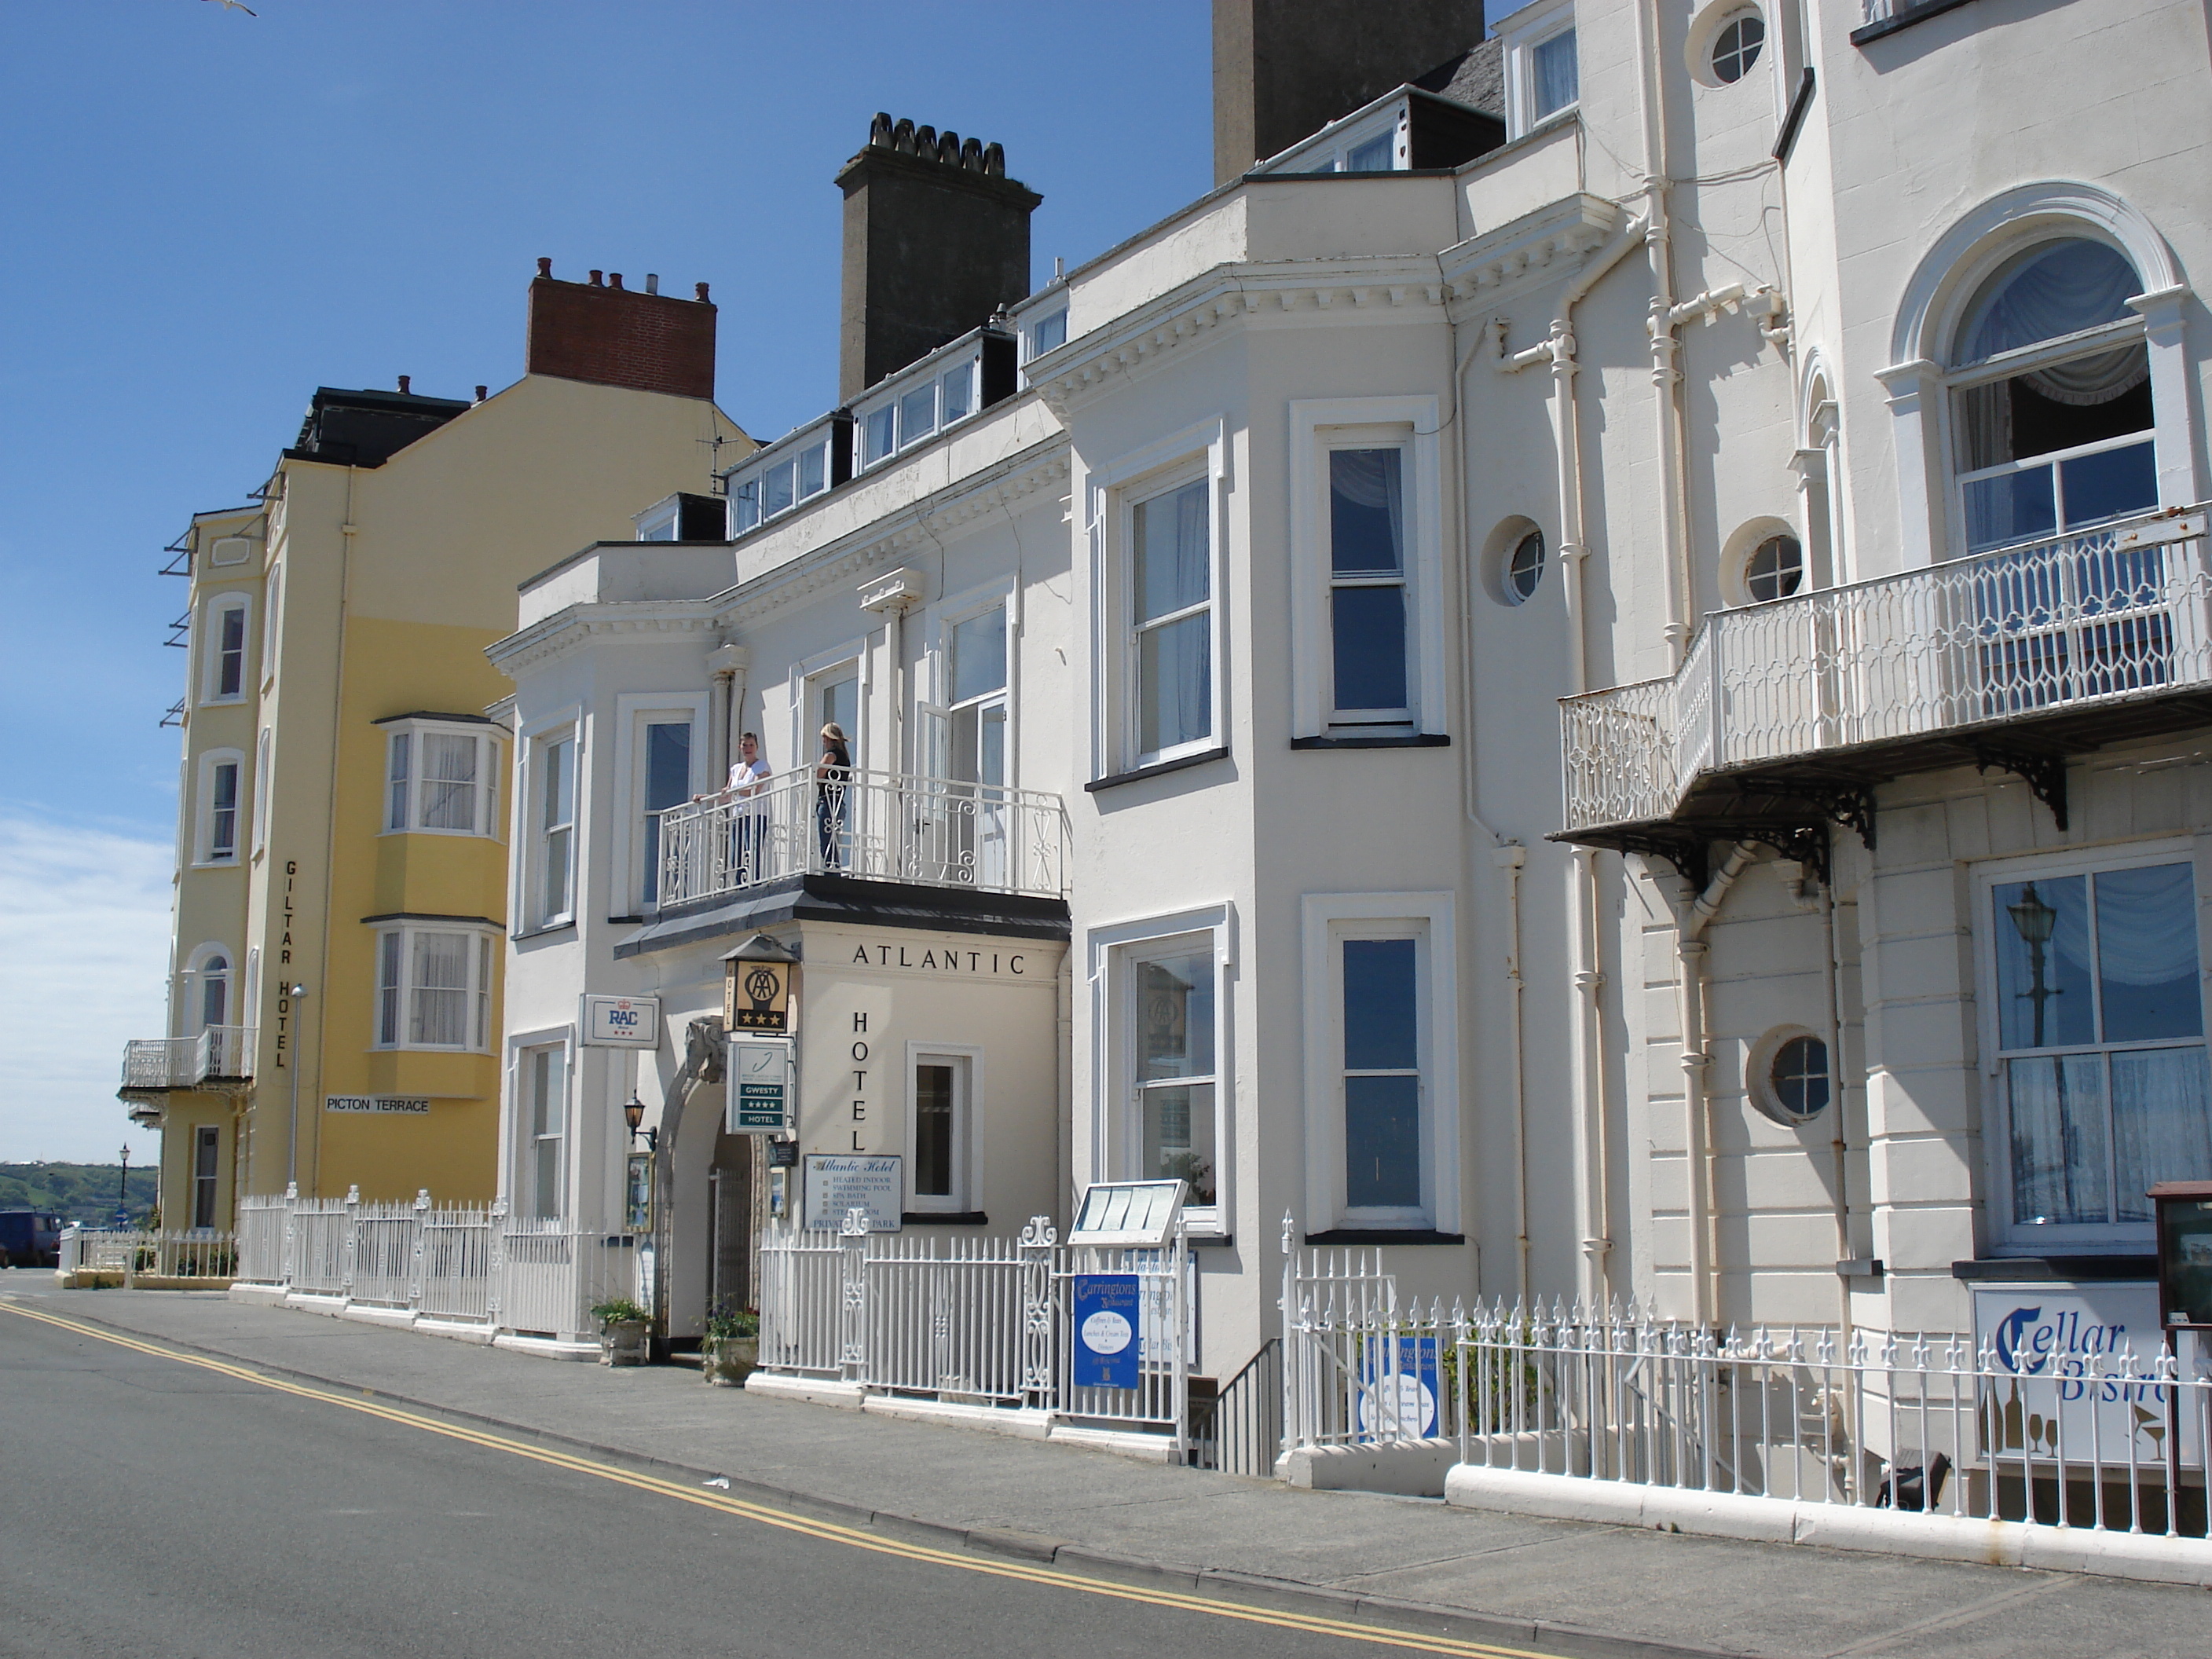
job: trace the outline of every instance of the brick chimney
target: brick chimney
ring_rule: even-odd
[[[1482,0],[1392,0],[1389,5],[1346,5],[1340,0],[1212,0],[1214,154],[1216,185],[1226,183],[1342,116],[1469,50],[1486,34]]]
[[[1042,198],[1006,176],[1002,147],[878,113],[866,148],[841,170],[836,180],[844,192],[840,399],[848,402],[882,379],[988,320],[995,310],[1027,296],[1030,285],[1030,216]]]
[[[621,274],[592,270],[586,283],[562,282],[552,276],[550,258],[538,259],[538,274],[530,284],[526,372],[690,398],[712,399],[714,389],[716,307],[708,300],[708,284],[698,283],[693,301],[623,288]]]

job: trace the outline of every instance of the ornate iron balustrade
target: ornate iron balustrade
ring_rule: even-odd
[[[198,1036],[128,1041],[118,1093],[125,1095],[196,1088],[214,1079],[246,1081],[252,1077],[258,1028],[237,1025],[208,1026]]]
[[[2208,580],[2205,511],[2200,507],[2142,517],[1909,572],[1709,615],[1675,674],[1561,700],[1566,824],[1570,832],[1667,819],[1704,775],[1980,728],[2212,685],[2212,580]]]
[[[887,881],[1056,898],[1066,895],[1068,835],[1064,805],[1056,794],[939,778],[854,769],[845,782],[822,781],[804,772],[774,780],[750,796],[709,800],[667,811],[659,818],[658,906],[664,910],[808,874],[838,874]]]

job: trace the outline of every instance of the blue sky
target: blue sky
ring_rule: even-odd
[[[1005,145],[1010,171],[1045,197],[1032,224],[1037,273],[1096,254],[1210,187],[1210,9],[1206,0],[1119,0],[1114,6],[1020,3],[772,5],[741,0],[252,0],[258,16],[204,0],[18,0],[0,9],[0,557],[12,603],[0,611],[0,738],[13,788],[0,797],[0,992],[32,1037],[0,1048],[0,1158],[112,1157],[127,1127],[112,1092],[124,1039],[161,1031],[178,734],[157,723],[180,690],[183,653],[161,647],[185,587],[155,574],[191,511],[235,504],[265,476],[317,385],[388,386],[406,373],[418,392],[456,397],[520,375],[526,286],[541,254],[571,277],[591,267],[659,275],[672,293],[708,280],[720,307],[719,400],[748,431],[769,439],[834,403],[840,197],[831,180],[878,109]]]

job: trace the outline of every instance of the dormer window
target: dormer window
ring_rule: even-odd
[[[915,446],[970,416],[1012,389],[1013,338],[987,330],[972,334],[885,380],[854,404],[860,469],[866,469]],[[1064,338],[1065,313],[1059,313]]]
[[[739,537],[845,481],[842,467],[837,463],[837,449],[847,423],[841,416],[831,416],[768,447],[729,475],[729,526],[732,537]]]
[[[1067,337],[1067,311],[1063,307],[1034,319],[1026,329],[1024,361],[1042,356],[1065,343]]]
[[[1509,136],[1517,138],[1577,105],[1579,94],[1576,21],[1571,0],[1540,0],[1510,16],[1498,30],[1505,47]]]
[[[498,744],[495,728],[484,722],[450,715],[404,717],[382,722],[387,739],[384,833],[427,833],[494,837],[500,832],[497,814]]]

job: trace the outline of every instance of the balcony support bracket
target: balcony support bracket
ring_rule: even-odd
[[[1870,853],[1876,846],[1876,806],[1873,786],[1866,781],[1850,778],[1784,776],[1745,776],[1734,781],[1740,793],[1760,792],[1802,802],[1822,818],[1851,829]]]
[[[1977,745],[1973,750],[1978,772],[1985,773],[1993,769],[2011,771],[2025,781],[2032,793],[2051,811],[2057,829],[2063,832],[2069,829],[2069,818],[2065,760],[2058,755]]]
[[[1781,857],[1806,866],[1823,888],[1830,884],[1832,842],[1827,823],[1824,820],[1778,827],[1747,829],[1742,838],[1771,847]]]
[[[1705,833],[1669,825],[1653,824],[1620,834],[1613,843],[1620,852],[1660,858],[1667,861],[1696,891],[1702,892],[1710,880],[1710,842]]]

